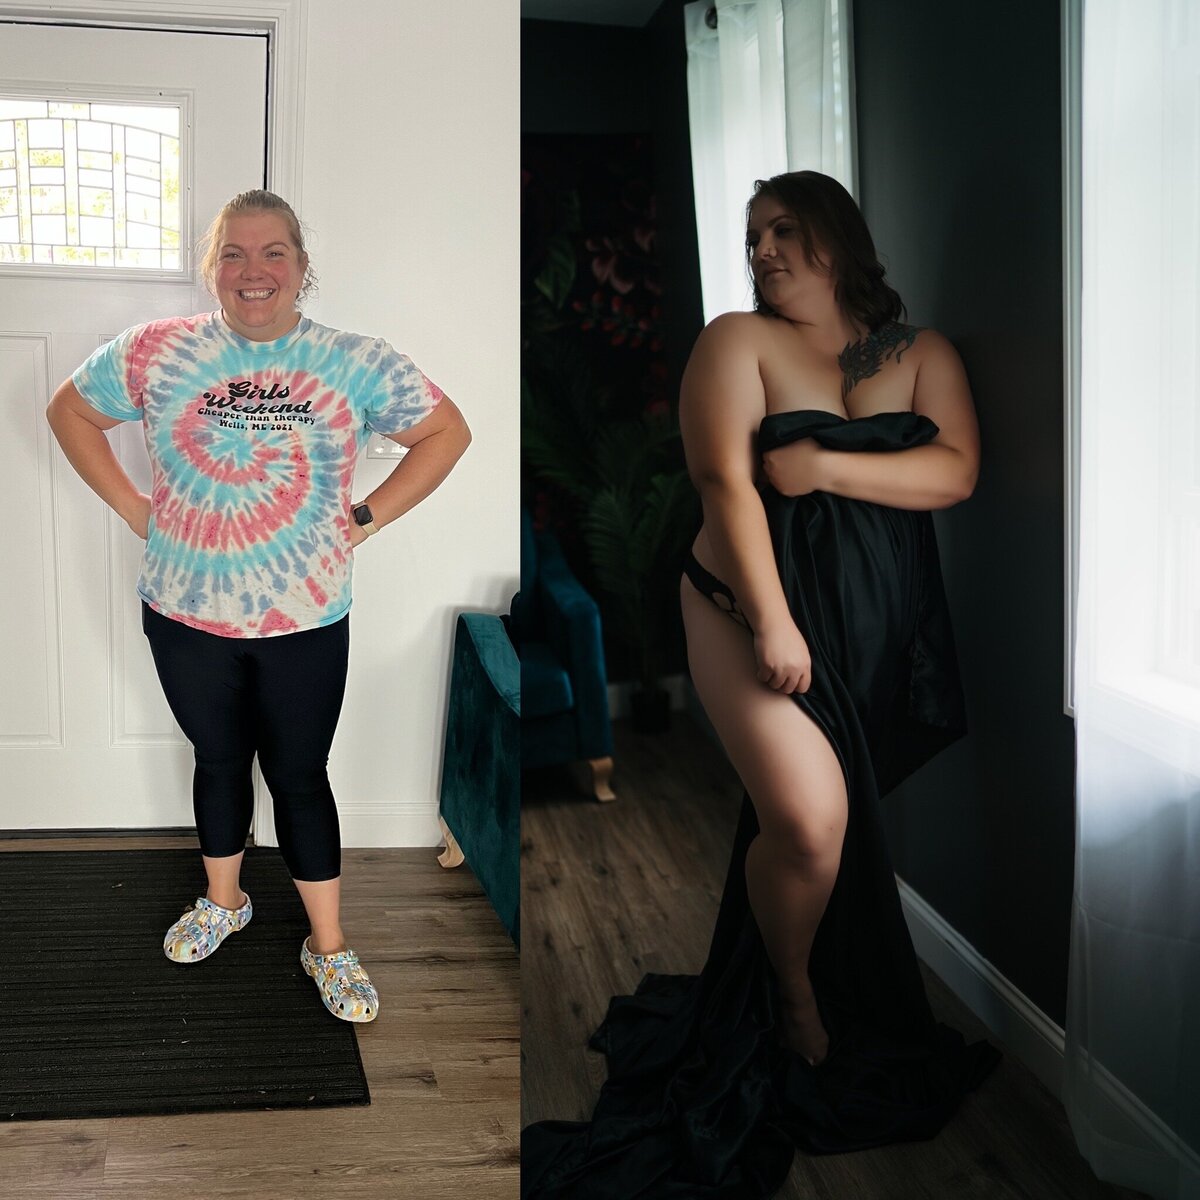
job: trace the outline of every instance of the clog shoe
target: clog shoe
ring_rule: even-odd
[[[248,924],[252,916],[252,904],[247,893],[244,905],[236,909],[222,908],[204,897],[199,897],[194,907],[187,909],[168,931],[163,943],[166,956],[177,962],[191,963],[201,961],[213,953],[230,933],[239,931]]]
[[[326,1008],[339,1019],[360,1023],[373,1021],[379,1012],[379,1000],[377,992],[354,952],[350,948],[326,955],[319,955],[310,951],[307,937],[302,945],[301,966],[316,982]]]

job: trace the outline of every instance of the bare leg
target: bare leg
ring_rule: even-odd
[[[235,855],[216,858],[201,855],[208,879],[207,899],[222,908],[236,909],[245,903],[245,896],[240,887],[239,879],[244,851]]]
[[[327,954],[346,949],[346,943],[340,923],[340,877],[324,881],[293,880],[306,909],[312,930],[308,943],[309,949],[316,954]]]
[[[684,579],[681,583],[681,600],[692,677],[705,710],[754,804],[761,830],[747,852],[746,877],[749,900],[782,991],[784,1032],[790,1046],[817,1064],[828,1054],[828,1036],[820,1020],[808,974],[808,962],[815,933],[826,908],[838,870],[847,817],[846,783],[835,753],[818,725],[789,697],[773,691],[757,680],[751,636]]]

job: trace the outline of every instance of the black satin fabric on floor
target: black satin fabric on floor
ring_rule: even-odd
[[[746,896],[745,851],[759,829],[749,798],[744,799],[710,954],[700,977],[646,975],[634,996],[615,997],[590,1044],[607,1056],[608,1077],[589,1123],[544,1121],[523,1131],[522,1198],[533,1200],[761,1200],[783,1186],[796,1148],[811,1154],[837,1153],[934,1136],[1001,1057],[987,1041],[967,1046],[959,1033],[933,1019],[900,903],[880,814],[880,798],[966,731],[963,696],[931,515],[816,492],[790,500],[767,487],[763,497],[785,592],[812,655],[812,684],[794,699],[826,732],[847,781],[848,821],[839,873],[810,955],[810,976],[831,1044],[830,1055],[816,1068],[781,1046],[777,1029],[777,984]],[[928,418],[905,411],[849,420],[823,410],[771,414],[759,429],[762,452],[810,436],[830,449],[894,451],[929,443],[939,430]]]

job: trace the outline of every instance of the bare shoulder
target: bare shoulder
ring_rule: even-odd
[[[957,450],[970,464],[977,475],[980,451],[979,429],[968,379],[960,356],[948,338],[931,328],[921,331],[914,345],[917,368],[914,392],[913,411],[930,418],[939,428],[936,443]]]
[[[765,345],[764,324],[768,319],[756,313],[730,312],[718,316],[708,323],[698,336],[690,356],[684,378],[685,393],[699,381],[724,383],[723,390],[742,385],[752,376],[757,379]]]
[[[927,361],[932,364],[950,366],[954,365],[961,366],[961,358],[951,341],[940,332],[931,328],[912,326],[901,326],[913,333],[912,345],[917,364]]]
[[[697,339],[681,382],[679,417],[686,452],[694,479],[696,471],[733,470],[735,474],[753,476],[752,438],[767,409],[760,369],[760,337],[758,330],[763,318],[757,314],[733,312],[717,317],[706,326]]]
[[[969,401],[969,387],[964,366],[957,350],[948,338],[934,329],[921,328],[912,347],[916,369],[916,400],[928,402],[932,395],[956,393],[961,401],[965,399]]]
[[[733,311],[721,314],[708,323],[701,332],[696,343],[697,348],[717,348],[734,351],[757,350],[763,337],[765,324],[771,319],[758,313]]]

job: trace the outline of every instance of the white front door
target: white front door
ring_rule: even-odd
[[[191,248],[226,199],[264,184],[267,72],[266,36],[19,24],[0,29],[0,168],[0,257],[0,333],[0,428],[6,461],[0,476],[3,566],[0,593],[0,830],[191,827],[191,752],[165,704],[141,628],[135,585],[142,544],[76,476],[55,443],[43,415],[52,392],[98,345],[135,323],[217,307],[197,277]],[[140,424],[130,422],[108,434],[120,459],[141,490],[149,491],[149,473]],[[176,150],[154,111],[137,117],[118,105],[180,108],[178,191],[165,178],[172,166],[152,159],[156,141],[168,158]],[[116,253],[112,245],[150,246],[156,222],[179,229],[179,251],[159,251],[159,269],[139,276],[132,260],[155,261],[155,251]],[[22,255],[54,260],[45,267],[20,260]]]

